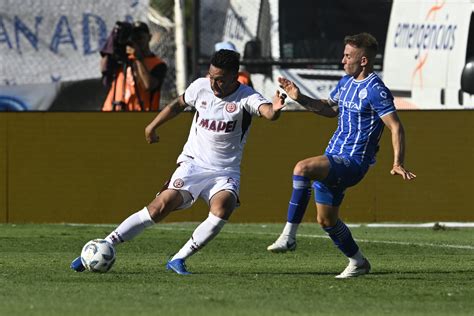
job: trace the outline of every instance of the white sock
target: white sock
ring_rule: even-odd
[[[211,213],[210,212],[208,218],[204,221],[196,228],[191,237],[183,247],[173,256],[171,260],[180,259],[185,259],[192,255],[202,248],[218,234],[227,221],[220,218],[216,216]]]
[[[293,223],[287,222],[285,226],[281,235],[281,237],[284,237],[289,239],[290,240],[295,240],[298,227],[299,227],[299,223]]]
[[[348,258],[349,260],[349,264],[359,266],[361,266],[365,261],[366,260],[364,256],[361,252],[360,250],[353,256]]]
[[[151,218],[146,206],[143,209],[133,214],[126,219],[112,232],[104,239],[115,246],[115,245],[132,239],[138,235],[146,228],[154,224],[154,222]]]

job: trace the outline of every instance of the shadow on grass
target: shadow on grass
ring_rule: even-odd
[[[336,275],[340,273],[340,271],[330,272],[317,272],[313,271],[303,272],[282,272],[274,271],[276,272],[260,271],[238,272],[221,272],[217,271],[211,272],[201,272],[191,272],[195,275],[213,275],[230,276],[247,276],[264,275],[279,276],[277,275],[288,276],[319,276],[332,275]]]

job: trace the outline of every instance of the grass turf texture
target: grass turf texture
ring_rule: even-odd
[[[275,240],[283,224],[228,224],[218,237],[197,254],[187,260],[188,269],[194,274],[190,276],[180,276],[165,270],[164,266],[169,256],[177,251],[187,240],[197,223],[156,225],[132,241],[117,247],[117,263],[106,275],[88,272],[76,273],[69,269],[69,265],[87,241],[94,238],[102,238],[116,226],[26,225],[0,224],[0,315],[296,315],[474,315],[474,229],[384,228],[371,228],[363,227],[351,229],[363,251],[371,260],[373,270],[370,275],[350,280],[338,280],[333,277],[344,269],[347,262],[317,225],[305,224],[300,227],[297,251],[285,254],[273,254],[266,251],[266,247]]]

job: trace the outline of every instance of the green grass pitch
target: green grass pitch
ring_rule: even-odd
[[[300,227],[297,251],[285,254],[271,254],[265,248],[276,238],[284,224],[227,224],[219,236],[197,254],[187,260],[188,268],[194,275],[180,276],[164,269],[167,258],[184,245],[197,223],[156,224],[134,240],[117,247],[117,260],[112,270],[105,274],[87,272],[76,273],[69,269],[69,264],[88,240],[105,237],[116,225],[94,226],[90,225],[0,225],[0,315],[474,315],[474,228],[449,228],[437,230],[426,228],[370,228],[363,226],[351,230],[372,264],[372,273],[363,277],[340,281],[333,277],[345,268],[346,260],[316,224],[304,224]]]

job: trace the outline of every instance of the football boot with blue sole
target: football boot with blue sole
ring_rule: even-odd
[[[178,274],[183,275],[188,275],[192,273],[188,271],[187,270],[184,259],[176,259],[174,260],[168,261],[166,265],[166,269],[173,271]]]

